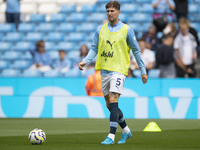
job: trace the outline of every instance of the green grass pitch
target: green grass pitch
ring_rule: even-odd
[[[109,131],[109,119],[4,119],[0,118],[0,150],[132,150],[176,150],[200,150],[200,120],[156,120],[140,119],[142,120],[134,119],[127,119],[127,122],[133,133],[133,137],[127,141],[127,143],[123,145],[118,145],[117,142],[120,138],[121,130],[119,126],[118,127],[115,141],[115,145],[101,145],[100,143],[104,140],[107,135]],[[47,138],[46,142],[42,145],[31,145],[28,140],[28,135],[30,131],[35,128],[40,128],[45,131]],[[160,133],[156,132],[144,132],[142,131],[145,127],[150,121],[155,121],[162,130]]]

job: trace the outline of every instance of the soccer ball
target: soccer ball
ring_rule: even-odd
[[[46,139],[46,136],[44,131],[40,129],[37,128],[33,130],[29,133],[28,140],[29,140],[31,144],[37,144],[38,145],[44,143]]]

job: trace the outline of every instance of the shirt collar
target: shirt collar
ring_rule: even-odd
[[[114,26],[111,26],[109,21],[108,24],[108,25],[112,27],[114,27],[119,26],[122,22],[120,19],[117,24],[114,24]]]

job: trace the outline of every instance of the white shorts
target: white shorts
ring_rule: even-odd
[[[114,73],[116,74],[105,76],[101,76],[102,89],[104,96],[108,95],[110,93],[108,92],[113,92],[117,93],[122,94],[123,90],[124,82],[126,77],[125,76],[125,75],[118,73]]]

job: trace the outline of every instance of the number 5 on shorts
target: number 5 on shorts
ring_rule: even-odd
[[[117,81],[116,86],[120,86],[121,82],[121,78],[117,78],[117,79],[116,83]]]

